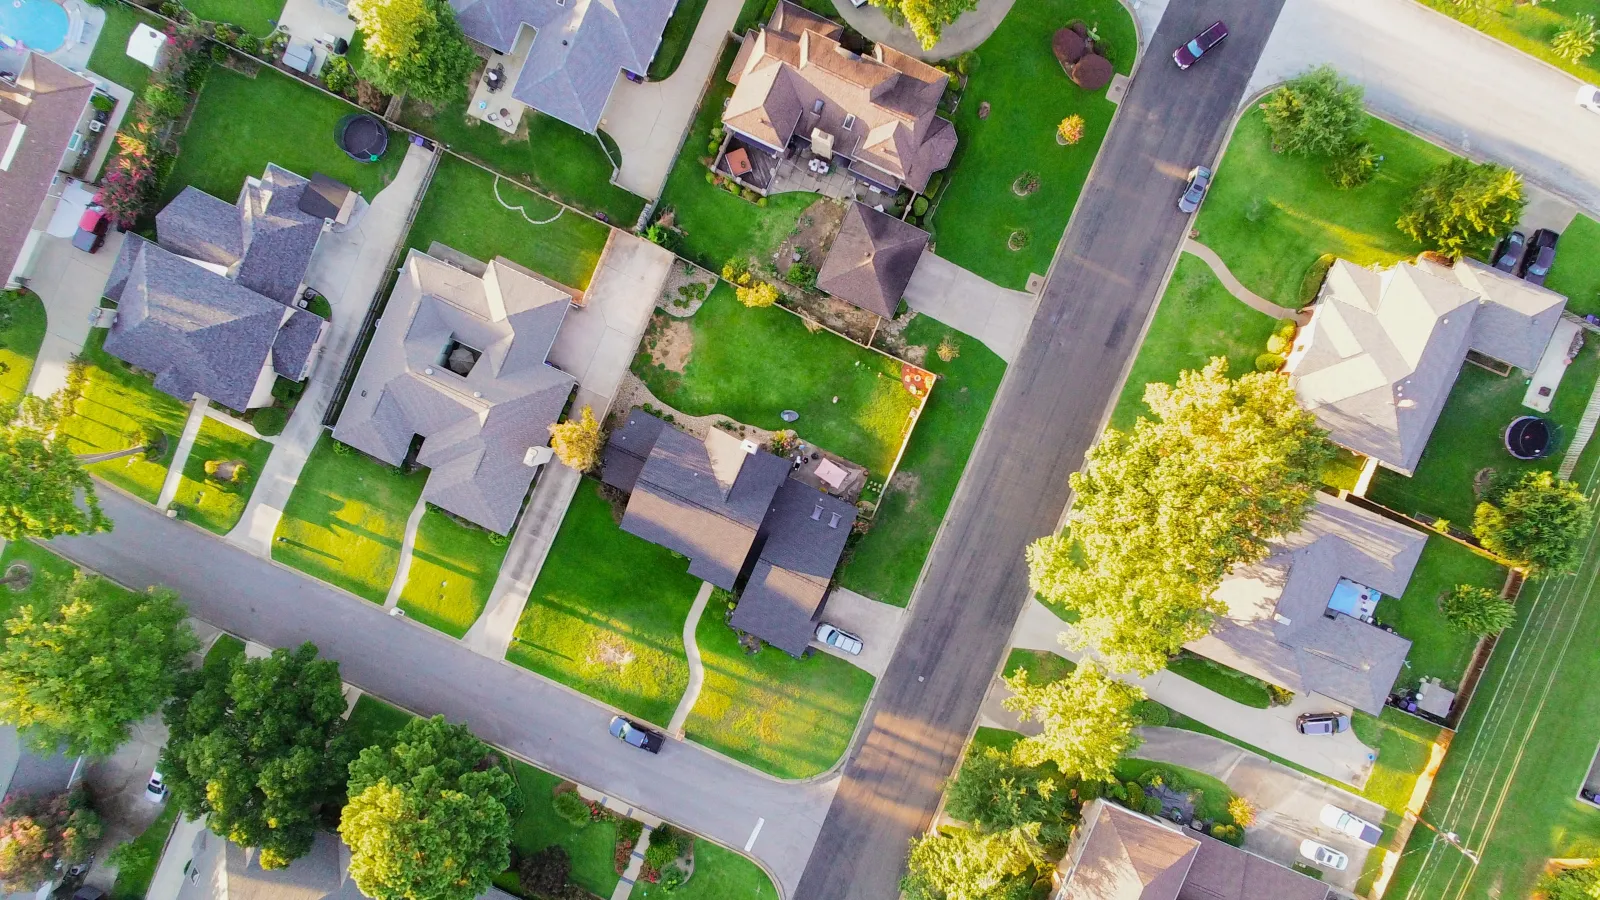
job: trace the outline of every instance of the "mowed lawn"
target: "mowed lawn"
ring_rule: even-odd
[[[706,669],[702,691],[684,727],[687,738],[780,778],[804,778],[826,771],[838,761],[846,749],[875,682],[872,675],[839,658],[818,651],[800,660],[767,645],[751,656],[725,621],[726,607],[719,594],[702,614],[695,636]]]
[[[173,503],[183,518],[217,534],[226,534],[236,525],[274,446],[210,417],[203,421],[184,468]],[[223,482],[206,474],[205,465],[210,460],[241,463],[244,470],[236,481]]]
[[[1415,687],[1424,676],[1438,678],[1450,690],[1456,689],[1475,648],[1478,638],[1452,628],[1439,609],[1439,599],[1459,584],[1486,588],[1498,595],[1504,586],[1506,569],[1494,561],[1445,537],[1435,535],[1428,537],[1426,546],[1403,596],[1396,598],[1387,596],[1376,606],[1375,619],[1379,624],[1392,626],[1398,634],[1413,643],[1396,689]]]
[[[150,503],[157,501],[189,412],[185,404],[157,390],[149,379],[130,370],[126,364],[103,351],[106,330],[92,329],[80,358],[86,365],[82,394],[73,402],[73,412],[60,424],[60,432],[66,435],[75,454],[99,454],[141,446],[145,427],[157,429],[165,436],[165,449],[155,460],[138,453],[89,465],[90,472]]]
[[[0,291],[0,404],[19,399],[26,392],[34,364],[46,333],[46,313],[42,302],[37,295],[22,291]]]
[[[1326,177],[1324,160],[1272,152],[1270,135],[1258,106],[1243,116],[1229,143],[1197,222],[1198,240],[1215,251],[1244,285],[1274,303],[1293,309],[1312,298],[1300,292],[1307,271],[1322,253],[1330,253],[1362,265],[1387,264],[1416,255],[1423,247],[1401,233],[1395,225],[1404,204],[1427,173],[1450,159],[1451,154],[1405,131],[1369,116],[1366,138],[1385,159],[1370,183],[1349,191],[1338,190]]]
[[[263,38],[272,32],[284,8],[284,3],[279,0],[185,0],[184,6],[202,20],[233,24]]]
[[[1579,315],[1600,314],[1600,223],[1580,213],[1560,236],[1557,255],[1547,280],[1547,287],[1568,297],[1567,310]]]
[[[419,524],[407,581],[399,598],[399,606],[412,618],[457,638],[462,637],[484,609],[508,546],[507,540],[482,529],[463,524],[430,504]]]
[[[1102,90],[1086,93],[1070,80],[1052,53],[1052,33],[1076,19],[1095,29],[1117,71],[1127,75],[1134,61],[1137,42],[1133,18],[1118,0],[1034,0],[1014,7],[994,33],[976,50],[979,58],[953,120],[961,142],[945,175],[949,183],[932,218],[938,254],[1006,288],[1024,289],[1029,273],[1046,273],[1116,109]],[[1057,125],[1070,114],[1084,117],[1083,138],[1073,147],[1057,144]],[[1011,186],[1025,172],[1038,177],[1038,190],[1019,197]],[[1014,252],[1007,244],[1013,231],[1027,234],[1027,246]],[[986,119],[978,116],[982,103],[990,104]],[[1182,191],[1174,175],[1174,196]]]
[[[74,564],[40,545],[27,540],[7,542],[0,554],[0,574],[4,573],[12,564],[27,564],[32,570],[32,580],[26,589],[19,591],[8,588],[0,588],[0,623],[9,618],[14,610],[45,598],[48,594],[47,585],[51,579],[69,579],[79,570]]]
[[[779,896],[770,879],[756,863],[736,852],[699,837],[694,843],[694,869],[691,879],[671,892],[641,879],[635,883],[629,896],[631,900],[754,900],[770,900]]]
[[[336,452],[333,438],[325,433],[317,442],[287,502],[273,542],[273,559],[376,603],[383,603],[396,573],[406,521],[418,501],[427,476],[426,469],[407,474],[352,449]]]
[[[658,725],[668,723],[688,683],[688,667],[681,631],[701,582],[687,573],[687,561],[673,552],[622,531],[596,481],[585,479],[577,490],[517,626],[506,659]]]
[[[555,280],[579,290],[587,289],[610,231],[606,225],[573,212],[461,159],[447,156],[440,161],[409,234],[406,245],[425,252],[435,240],[484,262],[500,255]]]
[[[129,39],[137,26],[143,23],[162,30],[165,23],[159,17],[121,2],[113,2],[97,7],[105,13],[105,20],[88,62],[88,69],[136,93],[140,92],[148,81],[151,69],[126,54]]]
[[[925,315],[918,315],[902,333],[908,343],[928,348],[923,366],[940,376],[914,428],[894,480],[886,488],[869,531],[850,548],[837,577],[843,586],[876,600],[906,607],[938,528],[950,504],[1005,370],[1005,362],[978,341]],[[935,350],[947,338],[959,354],[948,362],[940,359]]]
[[[879,479],[887,476],[912,421],[910,416],[920,402],[901,383],[902,364],[897,360],[865,349],[825,330],[809,331],[799,317],[779,307],[747,308],[738,302],[732,287],[720,281],[698,311],[686,321],[657,313],[632,369],[661,401],[689,415],[720,415],[765,429],[794,429],[800,437],[868,468]],[[680,373],[652,360],[665,341],[680,344],[686,339],[692,344]],[[799,412],[799,420],[789,424],[779,416],[785,409]],[[934,397],[945,388],[936,383]]]

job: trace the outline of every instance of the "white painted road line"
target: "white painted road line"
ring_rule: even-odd
[[[748,839],[744,846],[744,850],[746,853],[750,852],[763,826],[765,821],[764,817],[758,817],[757,822]]]

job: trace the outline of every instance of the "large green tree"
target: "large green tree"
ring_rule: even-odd
[[[1030,895],[1033,880],[1029,875],[1030,869],[1044,861],[1037,840],[1037,825],[986,834],[964,829],[949,829],[913,838],[901,889],[907,900],[1026,900]]]
[[[375,900],[472,900],[488,890],[495,876],[508,869],[511,813],[516,800],[516,785],[485,744],[465,728],[439,717],[408,722],[391,748],[369,747],[349,766],[348,802],[342,814],[339,832],[351,849],[350,875],[363,893]]]
[[[128,737],[129,725],[159,710],[185,667],[185,656],[197,646],[175,592],[160,588],[136,595],[80,573],[70,580],[45,578],[41,598],[20,608],[5,624],[6,639],[0,653],[0,719],[25,731],[44,747],[67,746],[71,752],[108,756]]]
[[[90,808],[87,794],[82,788],[52,796],[17,795],[9,798],[0,810],[0,885],[8,892],[29,892],[54,877],[57,864],[85,861],[104,832],[100,817]]]
[[[1363,89],[1346,81],[1330,66],[1325,65],[1310,70],[1289,81],[1263,101],[1261,108],[1275,146],[1291,154],[1330,157],[1344,156],[1356,145],[1369,122],[1362,103]]]
[[[467,42],[450,5],[444,0],[352,0],[348,9],[364,33],[363,52],[357,74],[387,94],[405,94],[424,102],[439,104],[459,100],[467,91],[467,79],[481,62]]]
[[[882,8],[891,20],[902,20],[912,31],[924,49],[930,49],[938,43],[944,26],[952,23],[963,14],[976,8],[978,0],[873,0],[875,6]]]
[[[102,515],[91,478],[57,431],[61,416],[58,399],[49,401],[31,396],[0,408],[0,454],[0,539],[11,541],[32,537],[46,540],[59,536],[110,530],[111,522]],[[83,492],[83,508],[76,503],[79,492]]]
[[[281,649],[262,659],[237,658],[226,666],[210,666],[187,674],[163,713],[171,734],[160,763],[174,802],[188,818],[206,816],[208,828],[241,846],[259,848],[262,868],[281,868],[309,851],[326,810],[341,801],[351,754],[342,716],[346,706],[336,662],[319,659],[316,647],[308,642],[292,652]]]
[[[1547,900],[1600,900],[1600,866],[1590,865],[1560,869],[1542,876],[1538,885],[1539,890]]]
[[[946,794],[946,812],[954,818],[969,823],[987,834],[1037,823],[1039,842],[1048,847],[1064,848],[1078,819],[1079,802],[1072,793],[1078,782],[1064,778],[1046,766],[1021,764],[1011,753],[989,747],[973,747],[949,785]]]
[[[1492,164],[1475,164],[1457,156],[1430,172],[1408,200],[1396,224],[1401,232],[1441,253],[1456,259],[1467,255],[1484,256],[1497,238],[1518,223],[1525,204],[1520,176],[1510,169]]]
[[[1497,634],[1515,623],[1516,611],[1514,606],[1489,589],[1472,585],[1458,585],[1440,598],[1439,606],[1448,623],[1458,630],[1471,635]]]
[[[1473,532],[1487,549],[1537,574],[1565,570],[1576,559],[1580,545],[1592,527],[1592,512],[1587,499],[1575,483],[1560,479],[1548,471],[1532,471],[1513,481],[1494,487],[1476,509]]]
[[[1028,766],[1051,762],[1066,776],[1086,781],[1114,781],[1116,761],[1140,744],[1133,730],[1138,724],[1134,706],[1147,697],[1142,689],[1111,678],[1099,664],[1085,660],[1064,679],[1048,683],[1031,683],[1024,668],[1004,680],[1012,695],[1004,700],[1004,707],[1018,713],[1022,721],[1038,721],[1043,731],[1018,742],[1012,750],[1017,761]]]

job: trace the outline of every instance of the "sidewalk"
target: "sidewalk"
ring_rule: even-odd
[[[1276,319],[1294,319],[1295,311],[1278,305],[1252,292],[1237,279],[1218,255],[1208,247],[1191,238],[1185,238],[1181,250],[1198,258],[1205,263],[1222,284],[1234,297],[1253,309]]]
[[[666,730],[679,740],[683,739],[685,723],[697,701],[703,685],[704,669],[696,638],[698,624],[708,605],[714,586],[708,582],[703,582],[695,598],[683,627],[682,633],[689,669],[689,682]],[[720,609],[714,615],[721,615]]]

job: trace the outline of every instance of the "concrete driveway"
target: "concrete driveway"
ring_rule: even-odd
[[[548,355],[549,363],[573,375],[580,384],[575,408],[591,404],[596,417],[602,420],[629,367],[675,259],[670,251],[613,227],[585,297],[585,306],[569,310]]]
[[[1008,363],[1014,361],[1032,320],[1037,302],[1037,296],[1024,292],[1002,288],[929,251],[924,251],[903,296],[909,307],[979,340]]]
[[[106,850],[141,834],[162,812],[164,804],[150,802],[145,795],[145,788],[167,739],[168,730],[158,713],[134,725],[130,738],[108,757],[94,758],[85,771],[85,781],[105,822],[106,832],[96,866],[86,876],[87,883],[109,890],[115,880],[116,868],[104,864]]]
[[[978,47],[996,30],[1016,0],[978,0],[976,7],[942,29],[940,40],[931,49],[924,49],[908,26],[893,24],[875,5],[864,3],[857,5],[849,0],[838,0],[835,5],[840,15],[850,27],[870,40],[883,43],[924,60],[935,61],[948,59]]]
[[[108,278],[125,238],[123,233],[112,231],[98,253],[88,254],[72,247],[70,239],[44,235],[28,286],[41,298],[47,313],[47,331],[31,376],[29,392],[46,397],[65,386],[67,367],[74,355],[81,351],[90,331],[88,318],[91,311],[97,308]]]
[[[824,621],[861,638],[863,646],[862,653],[854,656],[812,640],[811,647],[843,659],[870,673],[875,677],[881,677],[892,656],[904,624],[906,609],[870,599],[841,587],[836,587],[827,599],[820,621]]]

